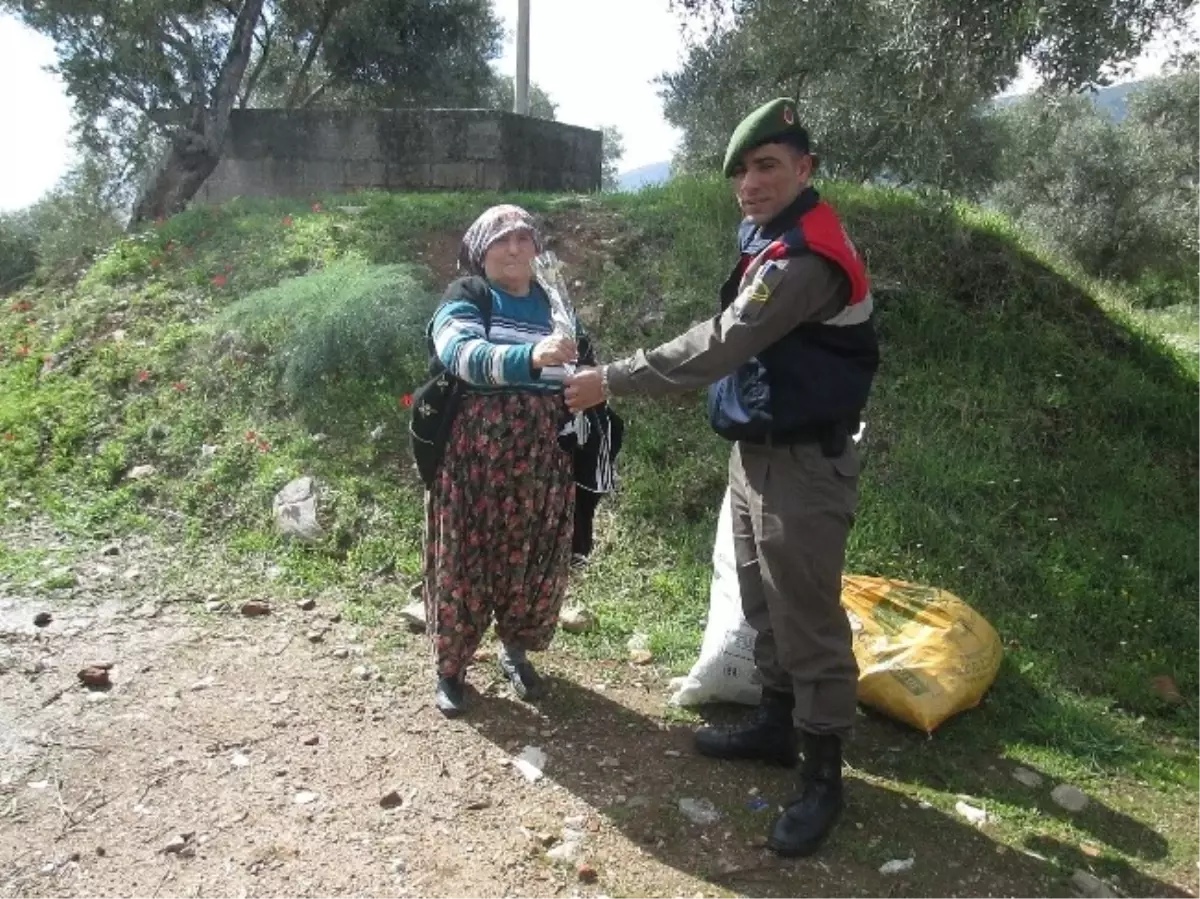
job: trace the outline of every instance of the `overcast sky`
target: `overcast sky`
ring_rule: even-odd
[[[679,135],[664,122],[654,78],[679,66],[683,44],[677,17],[668,10],[668,0],[531,0],[530,76],[558,105],[558,118],[564,122],[595,128],[613,124],[622,132],[626,154],[621,165],[622,171],[670,159]],[[52,43],[8,16],[0,16],[0,122],[4,123],[5,139],[0,142],[0,211],[22,208],[37,200],[58,180],[70,163],[70,106],[59,79],[44,70],[54,61]],[[498,67],[504,74],[515,74],[514,40],[517,0],[496,0],[495,5],[509,32]],[[1131,77],[1144,77],[1159,71],[1167,54],[1166,43],[1159,41],[1141,59]],[[1012,90],[1027,90],[1035,84],[1027,73]],[[1192,17],[1192,41],[1200,14],[1198,5]]]

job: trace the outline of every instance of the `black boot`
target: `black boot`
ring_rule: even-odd
[[[535,701],[543,695],[543,681],[527,658],[524,651],[503,646],[497,658],[501,669],[510,682],[517,696],[524,701]]]
[[[809,856],[817,850],[831,831],[844,806],[841,772],[841,738],[835,735],[819,735],[804,733],[804,762],[801,772],[801,795],[790,803],[774,824],[768,843],[770,849],[783,856],[796,857]]]
[[[700,754],[721,759],[754,759],[790,767],[796,765],[798,758],[798,742],[792,720],[793,694],[764,689],[761,702],[755,713],[747,723],[733,728],[701,727],[695,735],[695,747]]]
[[[456,717],[466,712],[466,703],[464,687],[465,679],[461,673],[453,677],[441,677],[438,681],[435,696],[437,708],[447,717]]]

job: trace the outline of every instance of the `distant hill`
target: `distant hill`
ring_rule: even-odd
[[[668,180],[670,176],[670,161],[662,161],[639,167],[618,175],[619,189],[623,191],[635,191],[643,187],[660,184]]]
[[[1114,122],[1120,122],[1126,117],[1128,100],[1131,95],[1147,85],[1145,80],[1138,80],[1102,88],[1091,93],[1091,97],[1098,108],[1109,115]],[[1028,96],[1028,94],[1021,94],[998,98],[994,102],[994,107],[1003,108],[1012,105]]]

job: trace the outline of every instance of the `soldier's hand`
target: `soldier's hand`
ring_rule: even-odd
[[[603,377],[600,368],[581,368],[566,380],[565,398],[569,409],[573,412],[580,412],[598,405],[605,401]]]

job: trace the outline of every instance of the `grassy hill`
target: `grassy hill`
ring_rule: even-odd
[[[993,622],[1008,647],[1001,674],[985,705],[946,724],[929,751],[898,756],[887,774],[914,788],[951,796],[978,784],[980,757],[1007,757],[1104,789],[1135,791],[1155,815],[1194,804],[1197,713],[1197,358],[1160,338],[1176,319],[1136,317],[1113,289],[1089,281],[1041,253],[1000,217],[895,192],[831,185],[827,195],[840,208],[874,275],[884,359],[868,416],[862,501],[849,552],[848,570],[932,583],[960,595]],[[407,449],[405,396],[420,382],[423,325],[452,267],[459,234],[493,196],[364,194],[315,203],[238,203],[192,210],[113,247],[78,283],[27,289],[0,310],[0,516],[50,515],[64,528],[98,534],[149,529],[167,540],[218,542],[250,566],[279,565],[290,583],[352,589],[360,619],[387,624],[419,575],[422,501]],[[633,630],[649,632],[655,656],[682,674],[695,657],[706,611],[714,525],[724,486],[728,447],[707,430],[699,396],[664,403],[622,402],[629,429],[620,498],[603,504],[596,562],[573,591],[601,616],[599,632],[561,642],[584,656],[620,657]],[[712,312],[715,289],[729,266],[736,213],[722,182],[681,179],[630,196],[508,196],[543,215],[554,246],[571,267],[577,305],[607,358],[653,344]],[[316,546],[285,545],[272,532],[271,498],[289,479],[306,473],[323,483],[327,540]],[[1140,843],[1128,834],[1111,838],[1114,870],[1130,861],[1194,873],[1194,847]],[[37,589],[52,589],[17,546],[0,549],[0,571]],[[1073,847],[1073,824],[1039,822]]]

